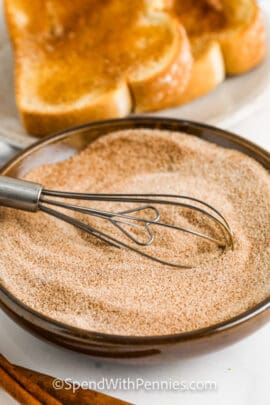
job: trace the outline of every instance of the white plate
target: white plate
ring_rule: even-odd
[[[263,103],[265,91],[270,82],[270,40],[268,46],[268,56],[263,65],[253,71],[241,76],[228,79],[213,92],[197,100],[183,106],[161,111],[152,115],[172,117],[176,118],[189,119],[221,126],[227,128],[246,117],[260,107]],[[12,144],[16,146],[23,147],[33,142],[34,138],[29,137],[25,132],[19,120],[14,97],[13,69],[11,49],[3,16],[2,4],[2,0],[0,0],[0,138],[6,139]],[[270,38],[270,5],[265,2],[263,6],[268,34],[268,38]]]

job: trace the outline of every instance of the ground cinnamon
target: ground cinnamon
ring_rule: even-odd
[[[186,194],[206,201],[223,213],[231,226],[235,244],[234,250],[229,249],[224,252],[215,246],[179,232],[171,235],[156,231],[156,242],[150,248],[149,252],[170,261],[185,261],[196,266],[192,269],[175,270],[155,263],[123,249],[116,249],[94,239],[74,227],[40,213],[36,215],[2,208],[0,212],[1,234],[0,277],[5,287],[26,304],[45,315],[73,326],[100,332],[125,335],[159,335],[190,331],[224,321],[243,312],[268,297],[270,292],[270,177],[268,172],[254,160],[236,151],[225,149],[188,135],[163,131],[133,130],[111,134],[96,141],[82,152],[63,162],[43,166],[30,172],[26,178],[43,183],[48,188],[81,192],[104,193],[155,193]],[[177,218],[181,224],[208,233],[214,231],[208,221],[204,221],[188,212],[180,212]],[[170,219],[171,212],[166,210],[161,214]],[[112,205],[98,205],[105,209],[113,209]],[[123,210],[123,206],[113,206],[115,210]],[[84,221],[93,221],[87,216]]]

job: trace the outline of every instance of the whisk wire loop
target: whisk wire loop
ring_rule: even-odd
[[[16,209],[32,212],[42,211],[47,214],[74,226],[115,248],[125,248],[164,265],[179,268],[188,268],[192,266],[161,259],[141,249],[156,242],[155,226],[169,230],[180,231],[215,244],[220,248],[233,248],[233,236],[228,222],[218,210],[204,201],[184,195],[160,194],[98,194],[67,192],[44,189],[41,184],[4,176],[0,176],[0,205]],[[163,221],[161,207],[170,206],[193,211],[210,220],[220,229],[222,235],[216,238],[216,228],[214,235],[209,235],[208,232],[203,233],[185,226],[181,226]],[[68,215],[67,211],[77,212],[109,222],[119,233],[130,241],[129,243],[104,230],[87,223],[73,215]],[[125,203],[133,205],[128,209],[114,212],[75,204],[66,200],[73,200],[100,202],[121,203],[120,207]],[[141,238],[142,232],[145,237]],[[137,203],[141,205],[134,207]],[[176,255],[175,251],[172,256]]]
[[[233,237],[228,223],[224,217],[218,210],[202,200],[187,196],[162,194],[91,194],[55,191],[44,189],[40,198],[39,208],[44,211],[78,227],[79,228],[97,237],[110,245],[127,248],[141,255],[160,263],[174,267],[186,268],[190,266],[171,263],[148,254],[127,243],[113,236],[90,225],[88,225],[74,218],[47,207],[44,204],[58,207],[107,220],[133,242],[140,246],[148,246],[152,244],[155,238],[152,227],[157,226],[184,232],[216,244],[218,247],[225,248],[229,246],[233,247]],[[222,231],[223,239],[218,239],[203,233],[191,229],[162,222],[160,210],[151,204],[175,206],[195,211],[209,218],[217,224]],[[87,201],[98,201],[148,204],[139,207],[115,213],[113,212],[94,209],[56,200],[55,198],[68,199]],[[132,233],[127,230],[124,226],[139,228],[141,223],[148,236],[147,241],[142,241]],[[148,210],[156,215],[152,218],[141,216],[132,215],[130,214],[144,213]]]

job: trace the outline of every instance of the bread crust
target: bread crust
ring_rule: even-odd
[[[185,31],[176,19],[172,20],[177,27],[179,33],[179,37],[175,51],[170,64],[162,71],[146,80],[142,81],[131,81],[130,86],[135,102],[135,111],[140,112],[153,111],[177,105],[182,94],[185,90],[190,80],[193,60],[192,57],[189,42]]]
[[[257,4],[253,1],[253,7],[254,9],[252,19],[248,24],[243,24],[238,30],[233,30],[226,35],[220,35],[219,41],[223,52],[227,74],[234,75],[240,74],[251,70],[262,62],[266,54],[266,35],[264,23],[261,12]]]
[[[21,102],[21,110],[20,108],[21,119],[25,127],[30,134],[37,136],[44,136],[90,121],[114,118],[116,117],[120,118],[128,115],[132,109],[132,98],[126,82],[123,82],[114,89],[102,95],[90,103],[86,103],[83,107],[79,108],[70,107],[69,109],[53,109],[49,112],[44,108],[40,108],[40,110],[25,108],[23,106],[23,102]]]
[[[200,51],[196,50],[194,53],[194,62],[192,68],[190,80],[184,92],[180,96],[178,100],[178,104],[183,104],[203,96],[213,90],[225,80],[225,68],[223,56],[219,43],[215,41],[206,41],[205,43],[200,45]]]

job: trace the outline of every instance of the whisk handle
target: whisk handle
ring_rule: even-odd
[[[13,208],[34,212],[38,210],[38,205],[40,197],[42,190],[42,185],[36,183],[4,176],[0,176],[0,205]]]

